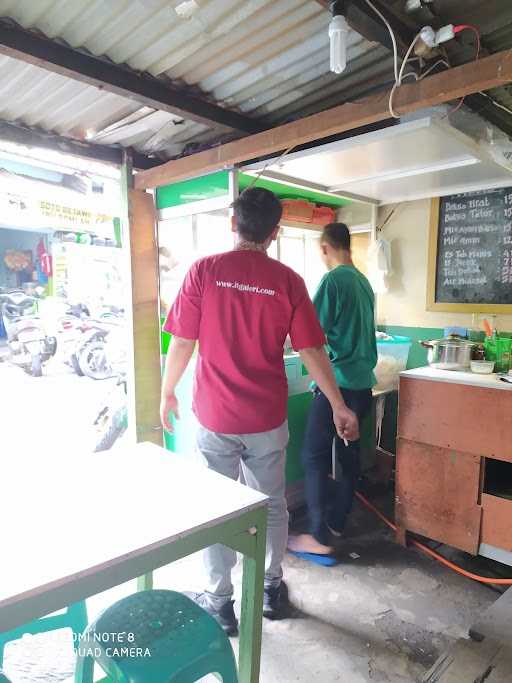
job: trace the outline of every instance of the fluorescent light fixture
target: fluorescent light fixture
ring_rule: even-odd
[[[340,74],[345,70],[347,62],[347,42],[349,27],[344,16],[340,14],[336,14],[332,19],[329,25],[330,55],[330,70],[336,74]]]
[[[394,180],[416,176],[479,164],[481,160],[473,156],[466,156],[455,158],[439,163],[423,166],[413,167],[406,169],[386,171],[370,176],[359,176],[347,179],[341,184],[329,187],[327,191],[334,192],[342,192],[344,187],[352,183],[363,183],[380,180],[381,181]]]

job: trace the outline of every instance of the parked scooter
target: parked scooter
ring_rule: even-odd
[[[106,397],[105,404],[101,408],[93,424],[93,440],[94,452],[104,451],[110,449],[119,438],[123,435],[127,428],[128,420],[127,391],[126,372],[121,372],[113,389]]]
[[[72,305],[64,300],[57,304],[59,311],[59,315],[55,315],[55,306],[51,319],[58,341],[59,355],[62,361],[67,364],[80,376],[85,376],[97,380],[107,379],[120,372],[124,367],[126,341],[124,335],[124,325],[120,315],[107,319],[91,317],[89,308],[81,303]]]
[[[61,361],[69,366],[80,376],[84,375],[78,361],[77,352],[81,347],[83,343],[83,336],[89,329],[88,320],[90,317],[89,309],[83,304],[71,304],[67,302],[61,302],[62,314],[53,320],[57,342],[58,353]]]
[[[124,336],[124,326],[120,321],[88,319],[86,323],[86,328],[80,340],[76,352],[77,362],[83,374],[97,380],[106,379],[124,370],[125,360],[125,350],[126,340]]]
[[[37,311],[37,299],[26,295],[22,290],[14,290],[0,294],[0,299],[3,322],[6,332],[9,352],[8,359],[12,364],[22,368],[29,374],[35,377],[42,376],[43,364],[56,353],[56,337],[48,336]]]
[[[110,305],[104,304],[101,308],[98,317],[103,320],[120,320],[124,319],[125,312],[123,308],[114,305]]]

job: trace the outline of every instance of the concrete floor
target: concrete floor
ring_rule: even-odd
[[[43,368],[44,377],[35,378],[25,373],[22,369],[12,366],[7,362],[0,362],[0,422],[2,426],[2,447],[14,452],[22,446],[26,450],[33,450],[35,456],[48,450],[72,453],[79,443],[81,448],[93,450],[95,434],[93,428],[94,420],[105,403],[116,382],[115,378],[97,382],[87,377],[79,377],[67,366],[52,358]]]
[[[413,551],[401,548],[394,543],[391,533],[370,513],[356,505],[345,539],[340,546],[340,564],[333,568],[320,567],[288,556],[285,563],[285,576],[291,600],[290,619],[264,623],[261,682],[266,683],[330,683],[336,681],[347,683],[411,683],[419,679],[451,641],[467,634],[467,629],[482,611],[498,597],[488,588],[471,582]],[[109,382],[95,382],[72,374],[62,366],[48,364],[44,377],[34,379],[4,363],[0,363],[0,385],[9,387],[0,400],[4,444],[32,446],[35,458],[47,447],[73,452],[71,444],[88,437],[92,417],[110,388]],[[6,646],[5,669],[15,683],[59,683],[72,677],[74,662],[69,632],[57,632],[23,639]],[[155,587],[181,590],[202,589],[202,564],[199,557],[192,557],[156,572]],[[119,598],[136,590],[133,582],[87,600],[90,618]],[[89,505],[92,492],[87,492],[82,506]],[[393,496],[379,502],[389,506]]]
[[[266,683],[328,683],[339,681],[346,683],[412,683],[418,680],[453,640],[467,635],[468,628],[498,596],[489,588],[473,583],[414,551],[397,546],[391,535],[372,514],[356,505],[345,540],[340,545],[340,564],[332,568],[325,568],[287,556],[285,564],[285,576],[291,600],[290,618],[279,622],[264,622],[261,682]],[[5,669],[15,683],[56,683],[70,679],[73,669],[71,639],[65,632],[32,637],[7,645]],[[155,572],[155,588],[201,589],[202,565],[199,557],[195,556]],[[118,598],[135,590],[132,582],[87,601],[90,618]],[[235,580],[238,591],[240,567]]]

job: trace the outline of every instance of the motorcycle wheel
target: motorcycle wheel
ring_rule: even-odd
[[[72,354],[71,359],[71,364],[74,371],[78,376],[84,376],[84,374],[80,366],[80,364],[76,354]]]
[[[31,365],[30,370],[29,368],[28,373],[34,377],[42,377],[43,374],[42,369],[42,359],[40,354],[32,356]]]
[[[104,342],[98,340],[90,342],[84,346],[77,356],[79,366],[83,374],[88,377],[97,380],[109,379],[113,373],[111,365],[108,359],[106,346]]]

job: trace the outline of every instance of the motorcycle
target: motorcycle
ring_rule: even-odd
[[[111,377],[122,369],[125,358],[123,351],[125,346],[124,325],[119,315],[108,319],[91,316],[89,308],[81,303],[72,305],[68,302],[62,301],[53,304],[47,311],[49,320],[58,340],[59,355],[62,362],[70,366],[78,376],[85,376],[97,380],[103,380]]]
[[[93,424],[93,448],[94,452],[109,450],[114,444],[126,431],[128,424],[127,387],[126,376],[126,372],[121,372],[113,389],[108,395],[105,401],[105,405],[101,408]]]
[[[113,305],[104,304],[101,308],[101,310],[98,317],[103,320],[114,320],[124,319],[125,312],[124,308]]]
[[[126,340],[124,334],[124,325],[117,321],[87,319],[86,327],[77,347],[76,354],[78,364],[82,373],[90,378],[99,380],[109,378],[117,372],[121,372],[124,367],[126,353],[125,348]]]
[[[44,363],[50,359],[56,352],[57,342],[55,337],[47,335],[37,310],[37,298],[26,295],[22,290],[15,290],[0,294],[0,299],[3,322],[7,336],[7,343],[9,351],[8,360],[14,365],[23,368],[25,372],[35,377],[41,377]]]
[[[77,375],[82,376],[84,375],[79,363],[77,355],[78,350],[82,347],[83,341],[83,335],[89,331],[88,319],[90,315],[89,309],[84,304],[77,304],[73,305],[66,302],[62,302],[63,312],[57,319],[53,319],[53,324],[56,329],[57,345],[61,361],[71,367]]]

